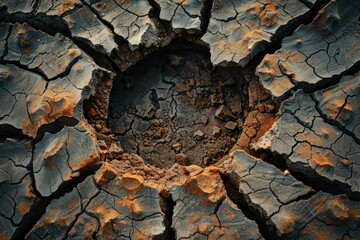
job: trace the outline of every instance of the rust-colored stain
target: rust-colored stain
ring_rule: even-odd
[[[313,153],[311,160],[315,162],[317,164],[322,167],[334,167],[335,165],[335,163],[333,162],[331,153],[328,150],[323,156],[323,154],[317,151],[315,152],[317,153]]]
[[[96,183],[100,185],[103,185],[107,183],[117,175],[117,173],[115,169],[109,163],[105,162],[104,162],[102,167],[100,169],[95,176]]]
[[[100,215],[102,219],[104,224],[107,223],[109,223],[111,220],[116,218],[119,214],[116,210],[112,209],[110,209],[105,205],[99,205],[95,210],[95,212]]]
[[[144,185],[144,180],[141,176],[137,175],[129,174],[131,173],[127,173],[122,176],[121,185],[125,187],[127,190],[131,191],[135,191],[141,189]]]
[[[280,223],[278,227],[279,231],[283,233],[285,235],[293,232],[295,227],[296,221],[298,217],[302,217],[300,216],[293,216],[292,213],[288,213],[281,217],[281,219]]]
[[[23,202],[21,202],[18,207],[18,209],[21,215],[23,216],[29,212],[31,205],[27,204]]]

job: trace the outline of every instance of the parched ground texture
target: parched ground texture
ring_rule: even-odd
[[[360,239],[360,2],[356,0],[133,0],[0,0],[0,239],[281,239]]]

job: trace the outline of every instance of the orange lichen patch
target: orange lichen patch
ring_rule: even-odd
[[[278,72],[278,63],[280,59],[279,58],[277,55],[272,54],[270,55],[266,55],[263,60],[261,67],[260,69],[260,67],[257,69],[259,73],[263,74],[267,74],[273,76]]]
[[[360,208],[356,209],[351,209],[349,213],[350,217],[350,219],[355,219],[353,220],[359,221],[360,219]]]
[[[317,151],[315,151],[312,156],[311,160],[317,164],[322,167],[334,167],[335,165],[331,158],[332,158],[332,156],[330,152],[328,151],[324,154],[320,153]]]
[[[305,61],[306,57],[302,54],[301,53],[298,53],[294,54],[289,57],[289,61],[292,62],[301,62]]]
[[[331,99],[326,106],[326,109],[330,112],[332,113],[332,118],[335,118],[337,114],[341,109],[345,102],[345,99],[338,98],[336,99]]]
[[[88,111],[88,117],[93,118],[97,115],[97,113],[95,109],[91,107],[90,107]]]
[[[135,197],[131,195],[130,195],[121,199],[118,203],[119,208],[124,209],[125,207],[127,212],[133,213],[137,215],[141,215],[143,212],[143,208],[137,201],[133,199],[131,199]]]
[[[259,15],[262,10],[263,6],[264,5],[257,2],[255,3],[251,3],[249,4],[244,7],[243,12],[247,12],[253,15]]]
[[[318,212],[323,208],[326,203],[328,199],[329,198],[324,197],[326,196],[320,196],[322,197],[315,198],[314,205],[313,203],[314,208],[316,211],[317,212]]]
[[[60,15],[65,12],[69,10],[74,8],[75,4],[78,3],[78,0],[64,0],[62,4],[62,6],[63,7],[59,8],[58,13],[58,15]]]
[[[251,49],[255,48],[255,47],[258,43],[260,41],[263,39],[264,32],[263,32],[259,30],[253,30],[243,29],[242,36],[242,38],[240,42],[235,42],[227,45],[231,53],[232,53],[238,58],[241,60],[249,54]]]
[[[93,236],[93,234],[95,231],[94,225],[92,224],[87,224],[85,223],[83,224],[84,226],[83,230],[86,236]]]
[[[58,217],[56,223],[56,225],[63,228],[64,227],[70,226],[68,225],[71,223],[72,219],[69,215],[64,216],[63,214],[62,216]]]
[[[287,214],[281,217],[281,220],[278,226],[279,231],[283,234],[288,234],[293,232],[294,230],[295,225],[295,221],[294,216],[290,213]]]
[[[32,54],[33,50],[29,45],[28,47],[22,48],[22,54],[25,56],[30,56]]]
[[[358,51],[360,51],[360,43],[356,41],[355,42],[353,45],[353,48]]]
[[[349,166],[350,164],[350,160],[346,159],[342,159],[340,162],[345,166]]]
[[[42,155],[42,159],[46,160],[47,159],[56,155],[62,148],[66,148],[66,141],[65,139],[61,139],[61,140],[56,142],[56,144],[52,144],[48,146]]]
[[[131,204],[131,212],[137,215],[141,215],[143,212],[143,207],[136,201],[132,201]]]
[[[80,206],[80,202],[82,202],[78,199],[76,198],[74,199],[70,200],[72,201],[67,201],[67,209],[75,209],[79,207]]]
[[[309,236],[311,236],[311,240],[312,239],[330,240],[334,239],[335,226],[328,226],[326,227],[326,231],[324,231],[322,227],[323,223],[320,222],[316,220],[314,221],[312,221],[311,224],[307,225],[307,226],[301,233],[301,234],[305,239],[309,239]]]
[[[265,8],[261,13],[259,17],[261,21],[261,25],[267,27],[273,26],[275,23],[280,24],[278,20],[279,20],[277,16],[278,16],[278,13],[276,7],[272,4],[270,4],[265,7]]]
[[[328,127],[323,127],[321,130],[321,136],[327,139],[333,139],[335,138],[335,134],[333,130]]]
[[[61,94],[54,93],[53,91],[49,90],[39,97],[35,98],[31,98],[27,99],[28,105],[28,111],[31,119],[24,119],[22,123],[22,127],[23,133],[32,137],[36,137],[38,128],[45,124],[49,124],[53,122],[57,119],[61,117],[73,117],[76,104],[75,104],[80,96],[74,92],[68,92]]]
[[[31,206],[30,205],[23,202],[21,202],[18,206],[17,208],[22,216],[23,216],[28,213]]]
[[[71,56],[75,56],[81,54],[79,50],[72,48],[71,47],[68,51],[68,54]]]
[[[210,234],[208,238],[210,240],[227,239],[229,239],[230,237],[231,235],[231,239],[242,239],[241,236],[242,235],[238,232],[241,230],[237,229],[232,229],[234,228],[229,229],[225,227],[217,227],[217,228],[213,230]],[[257,233],[253,234],[256,235],[256,234]]]
[[[304,132],[296,135],[296,139],[300,141],[305,141],[311,145],[314,146],[323,146],[324,142],[322,138],[319,137],[312,132]]]
[[[295,187],[299,186],[302,186],[303,183],[298,181],[296,182],[294,182],[290,185]]]
[[[16,32],[17,35],[25,35],[27,33],[27,29],[26,31],[25,27],[21,26],[22,27],[17,27]]]
[[[70,164],[69,164],[72,170],[77,171],[93,165],[98,162],[99,158],[99,155],[97,151],[93,151],[93,152],[86,157],[86,158],[76,161],[71,161]],[[73,174],[72,174],[72,176],[77,176]]]
[[[284,76],[280,77],[278,77],[273,81],[269,83],[266,87],[267,89],[271,90],[271,91],[275,97],[277,97],[281,96],[290,90],[295,86],[289,79],[288,77]]]
[[[30,200],[32,200],[36,199],[36,196],[32,190],[30,191],[26,194],[26,198]]]
[[[209,203],[214,203],[224,198],[225,198],[225,190],[221,180],[220,176],[216,167],[212,166],[207,168],[200,174],[189,178],[185,183],[185,188],[190,192],[195,195],[204,194],[206,194],[208,202]]]
[[[10,79],[12,75],[11,74],[9,71],[4,71],[3,68],[0,68],[0,78],[4,78],[3,77],[7,79]]]
[[[295,158],[296,157],[300,157],[302,159],[310,159],[312,155],[311,150],[311,148],[309,144],[305,143],[299,143],[296,147],[296,148],[293,154]]]
[[[32,94],[36,95],[40,95],[44,92],[45,86],[42,82],[41,84],[37,83],[33,88],[32,90]]]
[[[126,173],[122,176],[121,185],[124,186],[127,190],[131,191],[138,190],[144,186],[144,181],[143,177],[139,175],[135,175],[127,173]]]
[[[181,6],[188,6],[189,4],[189,2],[185,0],[184,0],[180,2]]]
[[[131,239],[134,239],[145,240],[149,239],[149,236],[146,236],[141,233],[142,232],[136,231],[134,232],[133,233]]]
[[[205,221],[207,222],[202,222],[198,227],[198,231],[203,234],[207,234],[206,235],[214,229],[215,227],[213,223],[209,221]]]
[[[102,222],[104,223],[108,223],[111,220],[116,218],[119,214],[116,210],[107,208],[106,205],[99,205],[95,210],[95,212],[101,216],[103,220]]]
[[[225,215],[226,219],[232,221],[230,220],[234,220],[236,218],[236,214],[229,209],[225,209]]]
[[[112,1],[106,0],[102,1],[104,2],[108,2],[108,3],[103,3],[99,2],[95,4],[95,5],[97,9],[97,11],[102,12],[106,11],[107,7],[108,9],[110,5],[109,6],[109,1],[110,2]]]
[[[63,210],[59,208],[53,208],[51,211],[50,210],[46,216],[46,221],[49,222],[53,223],[57,221],[58,217],[61,213]]]
[[[331,91],[326,91],[324,92],[323,93],[323,98],[326,99],[332,97],[333,95]]]
[[[102,226],[101,230],[102,230],[101,234],[104,236],[114,236],[114,233],[118,227],[117,223],[109,222],[101,222]]]
[[[104,162],[102,166],[97,172],[94,178],[97,184],[102,185],[107,183],[114,178],[117,174],[115,169],[109,163],[105,162]]]
[[[329,200],[328,202],[329,208],[330,210],[336,218],[343,220],[345,220],[349,219],[350,215],[350,212],[348,208],[346,207],[344,199],[340,198],[336,198],[332,200]]]
[[[189,219],[189,223],[193,223],[192,224],[197,222],[202,219],[202,216],[201,216],[197,214],[192,214],[194,215],[191,215]]]
[[[11,237],[12,236],[8,235],[7,231],[9,230],[7,229],[2,232],[0,232],[0,239],[10,239]]]
[[[347,104],[343,107],[343,111],[344,110],[348,112],[352,112],[353,110],[352,106],[351,106]]]

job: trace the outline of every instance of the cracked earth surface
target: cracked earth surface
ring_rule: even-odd
[[[360,233],[360,4],[357,0],[259,0],[255,1],[219,0],[36,0],[32,1],[0,0],[0,183],[0,239],[359,239]]]

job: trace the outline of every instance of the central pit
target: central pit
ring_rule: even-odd
[[[160,52],[150,55],[133,67],[125,72],[121,78],[114,82],[110,97],[108,124],[118,138],[125,152],[135,153],[142,157],[147,163],[158,167],[167,168],[176,162],[181,165],[195,164],[201,166],[206,166],[215,162],[228,153],[239,137],[244,116],[243,112],[247,99],[243,91],[245,82],[238,68],[212,68],[208,49],[182,41],[178,41],[171,44]]]

